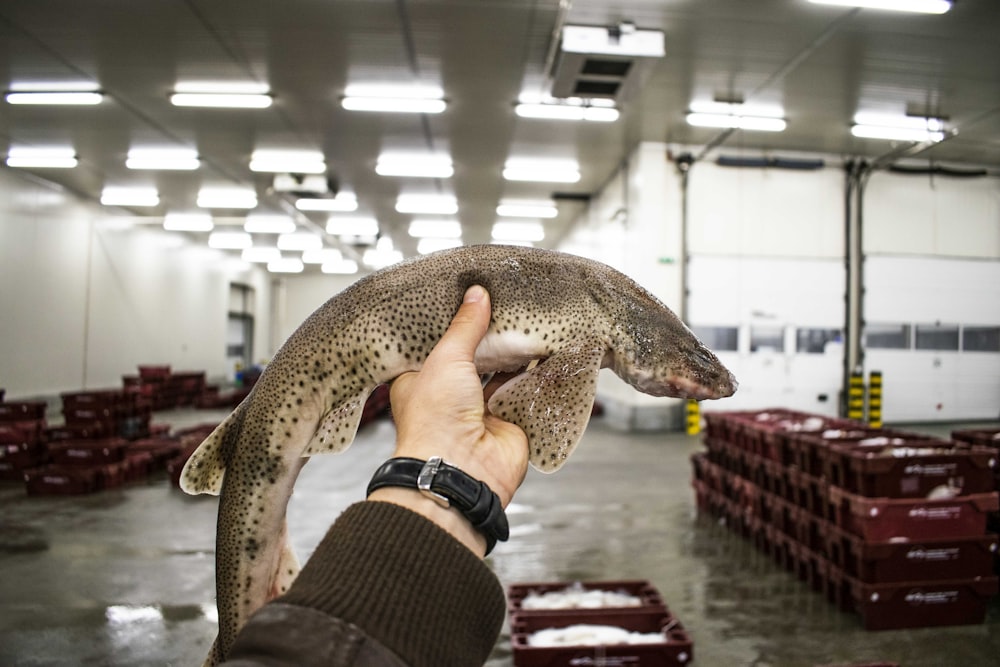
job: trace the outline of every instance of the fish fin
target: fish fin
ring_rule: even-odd
[[[563,465],[580,440],[590,417],[596,394],[597,380],[606,349],[605,342],[595,338],[563,349],[501,386],[489,399],[489,408],[491,413],[522,428],[529,440],[529,459],[534,468],[549,474]]]
[[[268,599],[272,599],[287,592],[292,583],[297,577],[301,567],[292,545],[288,539],[287,520],[283,525],[281,536],[284,543],[278,558],[278,562]]]
[[[221,491],[226,464],[227,441],[238,437],[242,422],[244,403],[239,406],[221,423],[214,429],[198,447],[185,464],[180,477],[180,488],[191,495],[204,494],[218,495]]]
[[[372,385],[361,389],[358,393],[345,399],[337,405],[323,417],[315,433],[303,453],[304,456],[342,452],[350,446],[356,436],[367,398],[376,388]]]

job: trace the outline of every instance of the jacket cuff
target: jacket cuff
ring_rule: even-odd
[[[358,627],[415,667],[437,667],[444,664],[483,664],[492,650],[503,622],[505,598],[499,581],[481,559],[437,525],[416,513],[392,503],[366,501],[351,506],[336,520],[287,593],[278,601],[314,608]]]

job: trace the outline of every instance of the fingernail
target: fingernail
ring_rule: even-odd
[[[482,301],[486,293],[484,288],[478,285],[472,285],[466,292],[464,296],[464,303],[473,303]]]

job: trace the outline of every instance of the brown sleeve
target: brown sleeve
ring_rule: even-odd
[[[287,593],[272,603],[310,608],[358,629],[398,656],[410,667],[439,667],[443,665],[483,665],[498,637],[504,616],[505,598],[499,582],[483,561],[437,525],[408,509],[389,503],[363,502],[348,508],[332,526]]]

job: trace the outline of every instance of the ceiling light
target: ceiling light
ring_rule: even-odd
[[[279,250],[297,251],[314,250],[322,248],[323,243],[321,238],[314,234],[306,232],[283,234],[278,237],[277,246]]]
[[[543,226],[539,223],[517,222],[495,222],[492,228],[492,239],[496,241],[511,241],[516,242],[520,241],[537,242],[543,240],[545,235]]]
[[[552,218],[558,216],[558,210],[553,202],[511,201],[502,201],[496,208],[497,215],[504,217]]]
[[[337,274],[348,275],[357,273],[358,269],[357,261],[347,259],[343,259],[339,261],[324,263],[321,267],[321,272],[328,274]]]
[[[462,228],[460,222],[455,220],[441,219],[418,219],[411,222],[408,228],[408,233],[411,237],[420,238],[443,238],[454,239],[461,238],[462,234]]]
[[[402,213],[453,215],[458,212],[458,205],[455,197],[446,195],[400,195],[396,200],[395,211]]]
[[[251,214],[247,216],[244,225],[244,230],[249,233],[274,234],[285,234],[294,232],[297,227],[294,221],[291,217],[285,215],[273,214]]]
[[[578,162],[570,160],[521,159],[515,158],[507,161],[503,171],[503,176],[506,180],[517,181],[575,183],[581,179]]]
[[[377,220],[372,217],[357,217],[331,216],[327,221],[326,228],[326,232],[333,235],[342,236],[367,237],[376,237],[379,233],[379,226]]]
[[[45,148],[11,147],[8,151],[6,163],[9,167],[32,168],[73,168],[78,164],[74,149],[70,147],[49,147]]]
[[[349,212],[354,211],[358,208],[358,203],[354,194],[348,193],[339,193],[333,198],[298,198],[295,205],[298,210],[305,211],[330,211]]]
[[[93,82],[66,81],[60,82],[28,81],[12,82],[10,90],[6,96],[6,101],[11,104],[40,105],[97,105],[103,100],[103,96],[99,91],[99,85]]]
[[[305,250],[302,255],[302,261],[307,264],[327,264],[342,261],[343,257],[341,251],[335,248],[321,248],[317,249]]]
[[[275,247],[262,247],[254,246],[243,250],[241,257],[245,261],[253,263],[267,263],[281,259],[281,251]]]
[[[352,84],[347,87],[342,102],[343,108],[350,110],[413,113],[439,113],[444,111],[447,105],[443,97],[443,92],[439,87],[408,84],[395,85],[377,84]]]
[[[247,232],[229,231],[221,231],[211,233],[208,240],[209,247],[219,249],[235,249],[244,250],[252,247],[252,237]]]
[[[520,103],[515,106],[515,113],[520,117],[526,118],[575,121],[614,122],[619,118],[619,111],[615,108],[600,107],[554,103]]]
[[[239,108],[267,108],[273,103],[267,84],[252,82],[178,82],[170,99],[175,106]]]
[[[716,113],[692,112],[685,117],[689,125],[700,127],[726,128],[756,131],[767,131],[776,132],[783,131],[787,125],[784,119],[776,117],[742,115],[733,113]]]
[[[952,5],[951,0],[808,0],[815,4],[819,4],[877,9],[918,13],[943,14],[951,9]]]
[[[418,241],[417,250],[418,254],[427,254],[438,251],[462,246],[462,239],[446,238],[422,238]]]
[[[860,112],[854,116],[854,124],[851,129],[852,135],[861,138],[869,138],[908,142],[935,142],[940,141],[945,137],[944,124],[941,118],[893,115],[867,112]]]
[[[201,189],[198,194],[197,205],[202,208],[217,208],[250,209],[257,206],[257,196],[253,190],[242,188],[219,188],[207,187]]]
[[[253,151],[249,167],[251,171],[259,172],[305,174],[321,174],[326,172],[325,158],[322,152],[307,150],[279,150],[261,149]]]
[[[118,187],[110,186],[103,189],[100,201],[102,205],[113,206],[140,207],[150,207],[157,206],[160,202],[157,190],[153,187]]]
[[[201,165],[195,149],[170,147],[172,148],[136,148],[129,150],[126,161],[126,167],[135,170],[195,170]]]
[[[384,176],[398,176],[438,178],[450,178],[454,172],[451,158],[446,155],[394,154],[388,153],[379,156],[375,170],[377,174]]]
[[[381,250],[376,248],[366,250],[363,255],[362,260],[364,264],[374,269],[380,269],[402,261],[403,257],[402,252],[395,250]]]
[[[267,270],[272,273],[301,273],[304,269],[304,264],[301,259],[293,258],[282,258],[267,262]]]
[[[192,213],[167,213],[162,224],[165,230],[172,231],[207,232],[212,230],[214,226],[212,219],[208,214]]]

